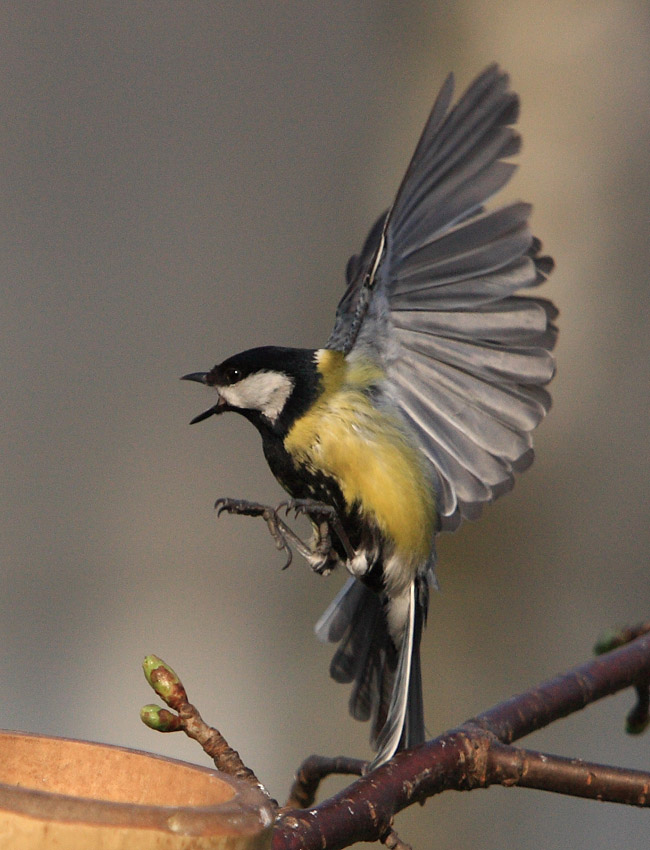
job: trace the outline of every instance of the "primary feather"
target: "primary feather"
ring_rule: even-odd
[[[382,363],[401,412],[431,464],[442,528],[455,528],[462,518],[477,518],[483,505],[512,487],[514,472],[532,461],[530,433],[550,407],[550,396],[541,389],[554,374],[555,308],[542,298],[515,296],[515,291],[539,286],[553,268],[551,259],[539,255],[540,247],[527,226],[531,205],[516,202],[489,213],[483,204],[510,178],[515,166],[502,160],[518,151],[521,139],[511,125],[518,117],[518,97],[508,89],[508,76],[492,65],[478,77],[452,110],[453,77],[448,78],[435,104],[391,209],[375,225],[361,254],[348,263],[348,289],[341,300],[328,347],[344,349],[351,358],[369,351]]]

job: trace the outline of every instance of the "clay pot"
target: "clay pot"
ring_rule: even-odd
[[[100,850],[242,850],[262,850],[270,847],[273,812],[266,797],[255,789],[217,771],[120,747],[18,732],[0,731],[0,846],[5,850]]]

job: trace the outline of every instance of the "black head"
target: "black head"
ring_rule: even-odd
[[[248,350],[229,358],[206,373],[193,373],[183,376],[183,379],[197,381],[215,389],[219,395],[216,404],[193,419],[192,424],[226,411],[235,411],[245,416],[261,429],[286,430],[292,421],[306,409],[319,392],[320,381],[313,350],[272,347],[268,346]]]

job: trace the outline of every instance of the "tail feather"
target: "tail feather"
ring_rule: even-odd
[[[354,578],[350,578],[314,627],[319,640],[340,643],[330,665],[330,674],[334,680],[340,683],[349,683],[357,680],[360,673],[366,669],[369,655],[372,649],[372,638],[379,630],[377,624],[382,615],[381,603],[379,597]]]
[[[384,763],[399,749],[421,743],[425,738],[419,647],[422,629],[426,614],[428,586],[425,578],[417,578],[409,590],[406,621],[396,644],[389,627],[388,614],[391,604],[390,598],[369,588],[355,578],[350,578],[317,623],[315,630],[320,640],[340,643],[331,661],[330,672],[336,682],[353,683],[349,706],[351,715],[360,720],[371,720],[371,745],[378,751],[371,767]]]
[[[408,592],[409,596],[407,618],[400,643],[397,668],[394,674],[386,716],[386,720],[381,725],[381,730],[376,742],[377,754],[371,765],[371,769],[388,760],[396,752],[404,738],[407,724],[407,710],[410,693],[411,671],[413,652],[413,642],[415,631],[415,585],[411,584]],[[382,693],[382,704],[386,698]]]
[[[385,720],[385,712],[380,711],[382,706],[388,706],[395,669],[397,665],[396,654],[393,647],[385,642],[381,620],[383,613],[379,606],[377,618],[372,629],[364,635],[359,631],[358,663],[356,669],[356,674],[349,701],[349,711],[354,718],[361,721],[372,719],[370,736],[373,747]]]
[[[419,650],[422,632],[426,619],[428,600],[428,589],[426,584],[417,582],[415,590],[416,598],[415,602],[413,639],[407,708],[403,732],[397,749],[404,749],[423,743],[426,736],[425,731],[420,652]]]
[[[351,622],[357,608],[361,600],[365,595],[366,588],[354,578],[349,578],[316,623],[314,629],[317,638],[322,642],[339,642],[343,637]]]

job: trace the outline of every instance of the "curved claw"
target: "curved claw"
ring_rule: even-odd
[[[291,550],[289,546],[286,544],[280,548],[284,548],[287,554],[287,559],[285,563],[281,569],[283,571],[287,569],[291,564],[293,559],[293,555]]]
[[[281,502],[277,505],[276,512],[280,512],[283,508],[285,512],[285,516],[288,516],[291,509],[293,505],[293,500],[288,500]]]
[[[293,553],[277,523],[277,518],[274,513],[270,513],[264,517],[269,531],[275,542],[276,548],[280,551],[284,550],[286,554],[287,559],[281,570],[286,570],[292,562],[293,557]]]
[[[217,518],[219,518],[223,512],[227,510],[227,506],[228,500],[225,498],[220,498],[215,501],[214,506],[215,511],[216,510],[217,514]]]
[[[301,515],[305,515],[310,516],[307,509],[307,505],[303,503],[296,500],[292,503],[291,508],[293,509],[295,517],[297,517]]]
[[[280,503],[277,507],[277,511],[284,509],[287,517],[292,510],[295,516],[304,515],[309,516],[310,509],[312,509],[314,504],[311,500],[305,499],[290,499]]]

